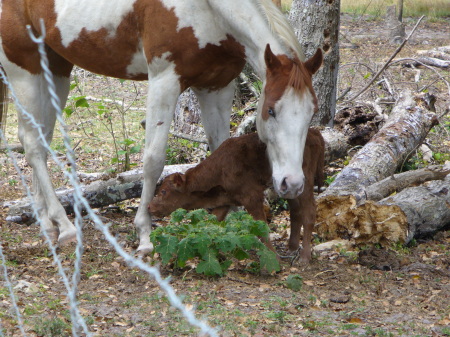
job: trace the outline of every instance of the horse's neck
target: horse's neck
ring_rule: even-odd
[[[262,79],[265,79],[265,72],[266,68],[264,58],[264,53],[267,43],[269,43],[274,54],[290,54],[277,36],[272,30],[268,23],[264,13],[261,10],[257,0],[226,1],[220,0],[208,0],[214,11],[222,18],[225,25],[224,29],[231,31],[234,38],[245,47],[245,51],[247,60]]]

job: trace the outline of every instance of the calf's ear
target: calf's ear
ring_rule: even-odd
[[[172,182],[175,189],[179,191],[182,191],[185,186],[186,181],[185,176],[184,174],[179,173],[175,173],[173,176]]]

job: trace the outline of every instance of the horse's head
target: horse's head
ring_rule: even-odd
[[[320,48],[310,59],[303,63],[297,58],[291,59],[284,55],[274,55],[268,44],[265,51],[265,61],[267,68],[265,84],[258,108],[257,127],[260,139],[267,145],[268,156],[271,163],[274,188],[281,197],[293,198],[302,193],[304,184],[304,175],[302,169],[303,156],[306,137],[312,116],[318,110],[317,99],[312,84],[312,76],[321,66],[323,57]]]

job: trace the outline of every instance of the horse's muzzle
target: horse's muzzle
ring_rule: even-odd
[[[280,197],[287,199],[293,199],[299,196],[303,192],[304,186],[304,177],[300,178],[296,178],[292,176],[287,176],[282,179],[280,183],[274,182],[274,186],[276,191]]]

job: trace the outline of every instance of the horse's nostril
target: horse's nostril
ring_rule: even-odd
[[[287,178],[284,178],[282,181],[280,188],[281,191],[284,192],[288,189],[287,180],[286,182]]]

